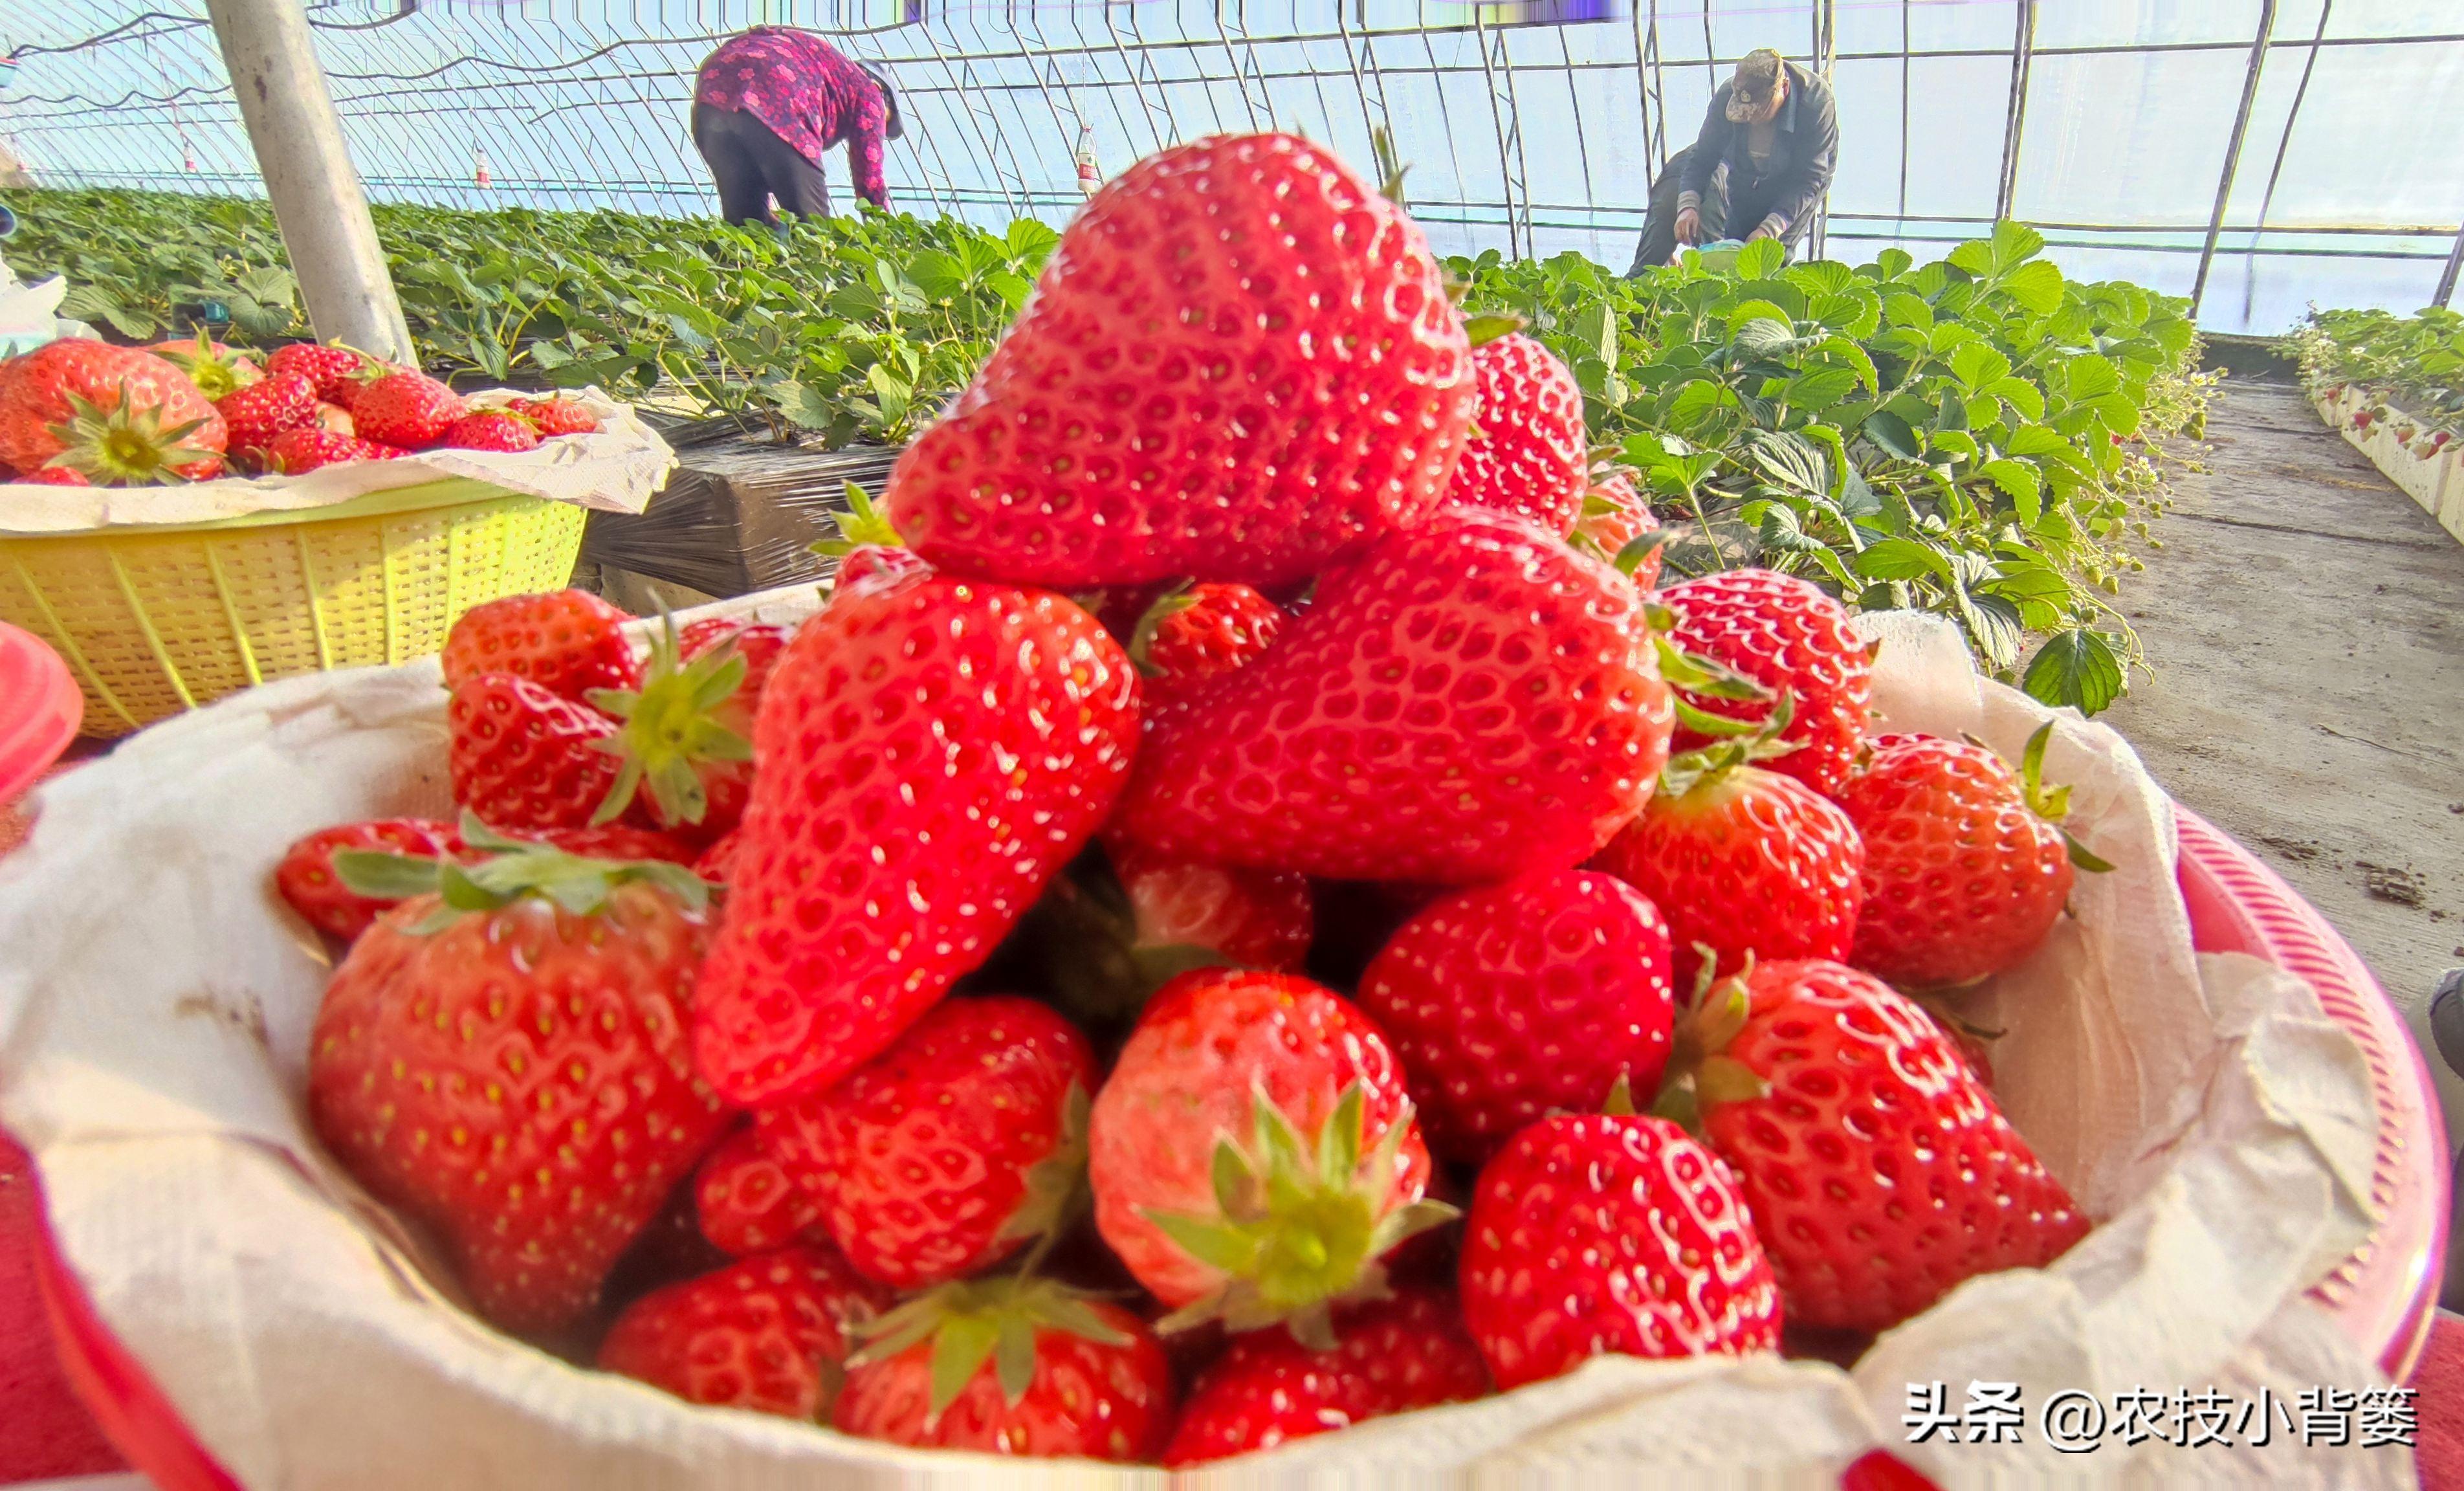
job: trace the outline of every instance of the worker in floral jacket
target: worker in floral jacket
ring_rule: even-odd
[[[1696,142],[1671,158],[1651,189],[1642,239],[1630,275],[1670,262],[1678,249],[1726,239],[1775,238],[1794,250],[1805,237],[1834,178],[1838,140],[1836,105],[1831,88],[1815,73],[1763,48],[1741,58],[1730,80],[1715,90]]]
[[[700,65],[692,115],[692,135],[715,180],[726,222],[778,224],[769,204],[800,216],[830,216],[827,186],[820,163],[827,148],[846,143],[854,193],[875,207],[885,207],[884,144],[904,133],[895,96],[887,79],[809,32],[763,25],[726,40]]]

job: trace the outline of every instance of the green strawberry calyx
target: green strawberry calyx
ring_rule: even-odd
[[[217,402],[240,388],[257,382],[262,375],[234,352],[217,352],[208,330],[200,327],[194,347],[157,353],[179,368],[209,402]]]
[[[1476,347],[1523,331],[1529,322],[1521,316],[1509,313],[1489,312],[1470,315],[1463,318],[1463,327],[1470,345]]]
[[[751,761],[752,745],[719,712],[737,695],[749,667],[731,638],[687,663],[682,660],[673,617],[663,610],[661,632],[654,634],[641,690],[592,690],[587,701],[624,723],[615,735],[594,742],[594,748],[621,757],[620,772],[590,820],[594,825],[611,822],[627,809],[638,792],[646,794],[662,824],[701,823],[708,813],[708,792],[701,769],[706,764]]]
[[[1125,1346],[1131,1339],[1104,1320],[1089,1303],[1090,1295],[1048,1279],[1021,1274],[944,1283],[849,1327],[861,1345],[847,1360],[850,1369],[888,1360],[930,1340],[930,1414],[937,1419],[989,1363],[1006,1402],[1014,1408],[1033,1384],[1038,1363],[1037,1338],[1044,1330],[1060,1330],[1104,1346]]]
[[[907,547],[904,539],[887,515],[881,512],[865,488],[850,479],[844,484],[848,508],[838,515],[838,536],[819,540],[808,546],[809,553],[841,559],[857,548],[866,546]]]
[[[332,856],[337,876],[355,895],[397,901],[433,892],[440,904],[407,931],[424,936],[443,930],[464,915],[495,910],[524,897],[542,898],[578,916],[599,913],[618,886],[640,881],[660,887],[694,911],[708,908],[713,888],[684,866],[662,860],[614,861],[574,855],[545,844],[513,838],[490,828],[467,810],[462,817],[459,835],[468,846],[492,856],[476,863],[372,850],[342,850]]]
[[[1285,1323],[1296,1340],[1322,1350],[1334,1348],[1331,1312],[1335,1304],[1387,1294],[1383,1257],[1404,1239],[1455,1218],[1457,1208],[1422,1198],[1388,1210],[1410,1112],[1408,1104],[1374,1149],[1363,1156],[1365,1092],[1358,1080],[1345,1086],[1311,1148],[1262,1085],[1252,1095],[1253,1134],[1245,1147],[1227,1134],[1219,1138],[1211,1165],[1217,1210],[1203,1217],[1147,1209],[1142,1214],[1186,1252],[1228,1276],[1223,1286],[1166,1316],[1155,1328],[1169,1334],[1217,1318],[1235,1332]]]
[[[1161,670],[1150,660],[1155,637],[1167,621],[1193,608],[1199,600],[1192,581],[1183,579],[1172,581],[1157,595],[1134,624],[1126,652],[1142,676],[1158,676]]]
[[[1663,767],[1655,797],[1675,800],[1713,787],[1731,777],[1738,769],[1797,751],[1800,743],[1782,738],[1793,720],[1794,691],[1784,691],[1765,721],[1742,721],[1691,709],[1681,697],[1676,703],[1680,719],[1686,727],[1714,737],[1708,744],[1672,756]]]
[[[72,414],[68,421],[47,427],[49,434],[63,443],[63,449],[45,463],[47,467],[66,467],[79,471],[97,486],[180,484],[189,479],[177,467],[221,459],[222,451],[183,443],[208,422],[202,418],[165,427],[161,402],[131,408],[128,386],[123,380],[115,405],[107,408],[73,393],[65,395]]]
[[[1678,1010],[1670,1059],[1652,1113],[1697,1131],[1704,1114],[1722,1103],[1757,1099],[1769,1094],[1769,1082],[1749,1067],[1726,1054],[1727,1047],[1746,1025],[1752,1010],[1748,983],[1754,962],[1749,953],[1738,973],[1723,977],[1717,972],[1714,951],[1699,942],[1694,946],[1701,961],[1692,997]]]
[[[1073,1081],[1064,1099],[1061,1129],[1052,1151],[1026,1171],[1026,1195],[995,1235],[999,1240],[1029,1239],[1037,1243],[1024,1271],[1030,1272],[1058,1235],[1085,1209],[1092,1196],[1088,1185],[1089,1128],[1091,1105],[1086,1087]]]
[[[2056,724],[2049,719],[2032,735],[2024,750],[2021,767],[2023,794],[2029,809],[2060,831],[2070,862],[2079,869],[2093,873],[2109,872],[2116,866],[2092,852],[2062,824],[2068,813],[2071,788],[2066,784],[2047,787],[2043,780],[2043,762]]]

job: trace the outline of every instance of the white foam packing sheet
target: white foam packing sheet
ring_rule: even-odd
[[[64,1255],[108,1326],[143,1360],[207,1447],[252,1489],[665,1491],[972,1482],[996,1470],[1011,1484],[1081,1486],[1161,1473],[906,1451],[744,1413],[695,1409],[642,1385],[579,1369],[495,1332],[451,1306],[417,1249],[313,1142],[302,1112],[305,1042],[328,970],[321,948],[278,905],[267,873],[291,839],[334,822],[446,809],[444,698],[431,662],[283,681],[157,727],[44,789],[33,840],[0,870],[0,1116],[35,1155]],[[2249,957],[2194,954],[2175,875],[2169,803],[2115,732],[2063,713],[2047,760],[2048,778],[2073,784],[2073,830],[2118,869],[2079,879],[2068,916],[2033,958],[1976,996],[2008,1111],[2101,1225],[2053,1268],[1978,1278],[1883,1338],[1853,1370],[1773,1357],[1658,1363],[1616,1357],[1513,1393],[1318,1436],[1215,1472],[1207,1483],[1640,1484],[1672,1472],[1824,1487],[1867,1449],[1888,1447],[1947,1487],[2028,1482],[2411,1485],[2404,1449],[2307,1449],[2281,1426],[2268,1448],[2180,1450],[2158,1440],[2062,1455],[2045,1445],[2034,1410],[2057,1390],[2270,1389],[2285,1403],[2306,1387],[2385,1388],[2385,1378],[2304,1291],[2365,1239],[2374,1121],[2364,1057],[2301,982]],[[1973,673],[1954,632],[1929,617],[1866,617],[1882,641],[1875,696],[1882,728],[1975,735],[2012,759],[2049,711]],[[1903,1442],[1908,1383],[2017,1383],[2031,1410],[2018,1444]],[[709,608],[788,620],[813,603],[807,589]]]

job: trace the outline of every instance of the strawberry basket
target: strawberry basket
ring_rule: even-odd
[[[404,460],[329,468],[294,480],[220,480],[169,489],[11,488],[0,514],[0,618],[47,641],[68,663],[85,700],[85,733],[113,737],[259,683],[306,671],[396,664],[435,652],[453,620],[475,603],[564,584],[578,558],[587,504],[638,511],[672,462],[662,441],[627,414],[620,427],[566,444],[594,448],[508,455],[441,450]],[[619,407],[594,396],[591,403],[615,422]]]
[[[17,1030],[41,1032],[0,1101],[39,1164],[57,1228],[41,1283],[72,1380],[130,1459],[170,1489],[319,1481],[360,1452],[370,1420],[399,1421],[380,1438],[418,1462],[398,1483],[352,1472],[353,1484],[583,1485],[616,1463],[643,1484],[707,1484],[713,1464],[749,1475],[918,1473],[982,1463],[960,1456],[929,1457],[687,1406],[624,1380],[590,1373],[476,1326],[434,1284],[425,1251],[335,1172],[298,1127],[299,1048],[323,966],[263,903],[263,868],[296,829],[347,817],[433,809],[445,791],[432,744],[441,726],[433,663],[300,680],[250,692],[152,733],[55,788],[33,842],[0,877],[0,926],[14,935],[98,875],[133,875],[149,896],[164,882],[122,845],[196,844],[229,888],[157,935],[209,941],[209,980],[50,939],[30,951],[43,984],[17,986]],[[2145,906],[2147,882],[2083,894],[2081,916],[2106,948],[2054,947],[2004,983],[2026,990],[2107,968],[2230,954],[2264,960],[2304,980],[2298,996],[2247,964],[2208,965],[2209,989],[2268,990],[2314,1012],[2274,1034],[2350,1044],[2300,1081],[2343,1081],[2361,1129],[2334,1157],[2355,1194],[2316,1199],[2338,1217],[2304,1234],[2331,1249],[2284,1310],[2324,1322],[2353,1361],[2404,1371],[2428,1324],[2446,1206],[2440,1125],[2414,1051],[2368,974],[2333,931],[2236,844],[2152,792],[2132,800],[2135,761],[2108,731],[2063,723],[2054,753],[2104,825],[2141,812],[2167,897]],[[1800,1421],[1774,1438],[1771,1465],[1829,1474],[1896,1437],[1883,1401],[1862,1404],[1837,1370],[1807,1363],[1723,1366],[1604,1359],[1572,1377],[1309,1441],[1272,1463],[1357,1471],[1517,1461],[1570,1416],[1680,1430],[1694,1393],[1750,1394]],[[1956,642],[1911,616],[1886,647],[1907,666],[1877,685],[1885,720],[1948,726],[1942,710],[1991,740],[2041,718],[2039,707],[1967,674]],[[2095,1146],[2085,1132],[2050,1131],[2030,1110],[2024,1068],[2006,1083],[2036,1143],[2065,1170]],[[1870,1352],[1887,1377],[1938,1316],[1979,1315],[1957,1296]],[[518,1471],[500,1480],[432,1447],[481,1442]],[[265,800],[244,824],[198,803],[199,797]],[[1600,1430],[1603,1450],[1652,1462],[1633,1436]],[[2071,747],[2107,756],[2122,780],[2079,769]],[[2263,1170],[2288,1152],[2278,1132],[2251,1147]],[[2163,1190],[2162,1161],[2145,1157],[2132,1186]],[[806,602],[772,603],[764,619],[791,621]]]

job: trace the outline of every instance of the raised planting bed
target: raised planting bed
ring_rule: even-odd
[[[2310,389],[2311,402],[2324,421],[2460,541],[2464,541],[2464,460],[2450,434],[2368,389],[2349,384]]]
[[[728,598],[814,579],[826,572],[826,562],[808,551],[814,541],[835,536],[849,481],[878,494],[901,448],[861,444],[833,450],[748,437],[731,422],[719,421],[668,431],[681,464],[643,514],[594,513],[583,535],[583,563],[599,566],[604,577],[629,575],[681,586],[713,598]]]

